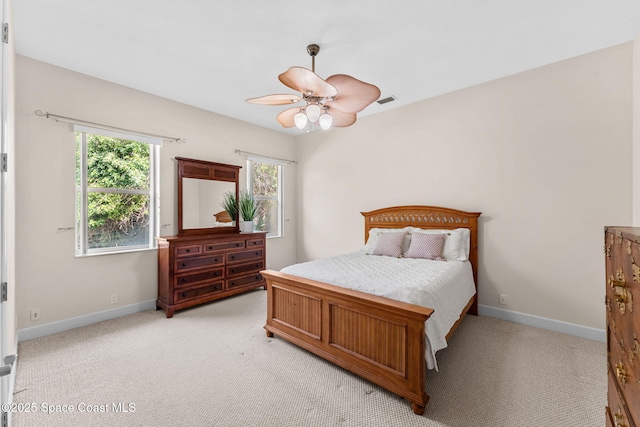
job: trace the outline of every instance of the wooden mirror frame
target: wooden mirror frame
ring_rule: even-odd
[[[239,194],[239,172],[241,166],[217,163],[201,160],[178,157],[174,157],[178,162],[178,235],[210,234],[235,233],[239,233],[239,223],[238,218],[235,218],[236,224],[232,227],[193,228],[183,229],[183,178],[189,178],[218,181],[235,182],[236,199]]]

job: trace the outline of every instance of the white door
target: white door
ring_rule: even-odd
[[[1,122],[0,149],[2,165],[0,171],[0,282],[2,286],[0,294],[4,294],[0,299],[0,395],[2,406],[0,425],[4,427],[11,424],[11,414],[6,412],[4,404],[12,402],[11,389],[12,366],[16,356],[8,354],[13,350],[8,348],[7,311],[6,295],[7,271],[7,171],[6,157],[9,147],[9,126],[7,97],[9,92],[7,86],[9,78],[7,68],[9,51],[4,34],[7,14],[8,0],[1,0],[2,4],[0,19],[2,26],[2,50],[0,56],[0,71],[1,75],[0,92],[0,118]]]

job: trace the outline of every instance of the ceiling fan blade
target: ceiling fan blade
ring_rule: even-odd
[[[246,99],[247,104],[248,103],[264,105],[285,105],[295,103],[300,101],[301,99],[299,96],[290,94],[273,94],[259,97]]]
[[[330,127],[346,127],[350,126],[356,122],[357,118],[355,113],[344,112],[333,108],[329,108],[328,112],[332,117],[333,121]]]
[[[312,71],[302,67],[291,67],[285,72],[279,75],[278,77],[281,82],[290,88],[305,94],[311,93],[313,96],[320,97],[332,97],[336,95],[337,91],[335,87],[325,81]]]
[[[300,108],[296,107],[292,108],[282,111],[277,117],[277,121],[285,128],[290,128],[295,126],[294,117],[300,110]]]
[[[326,81],[336,88],[338,93],[335,99],[331,101],[331,106],[341,111],[352,113],[360,112],[370,104],[378,99],[381,93],[378,87],[361,81],[348,75],[340,74],[329,76]]]

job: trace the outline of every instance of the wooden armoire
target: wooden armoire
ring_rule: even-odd
[[[627,427],[640,427],[640,228],[622,227],[605,227],[606,293],[607,331],[608,389],[608,405],[606,409],[606,426]]]

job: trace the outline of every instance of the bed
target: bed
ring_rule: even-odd
[[[340,278],[334,276],[331,283],[282,272],[268,270],[261,272],[267,283],[267,319],[265,327],[268,336],[276,335],[407,399],[416,414],[423,414],[429,398],[426,392],[426,372],[429,353],[435,354],[436,349],[429,350],[429,340],[425,337],[428,321],[440,307],[428,307],[339,286]],[[444,334],[444,339],[448,340],[467,313],[477,315],[478,218],[481,213],[465,212],[448,208],[424,206],[398,206],[363,213],[366,244],[372,230],[393,231],[409,227],[422,230],[452,230],[468,229],[468,261],[473,289],[471,297],[458,305],[462,309],[450,314],[455,320]],[[350,254],[359,260],[362,255]]]

